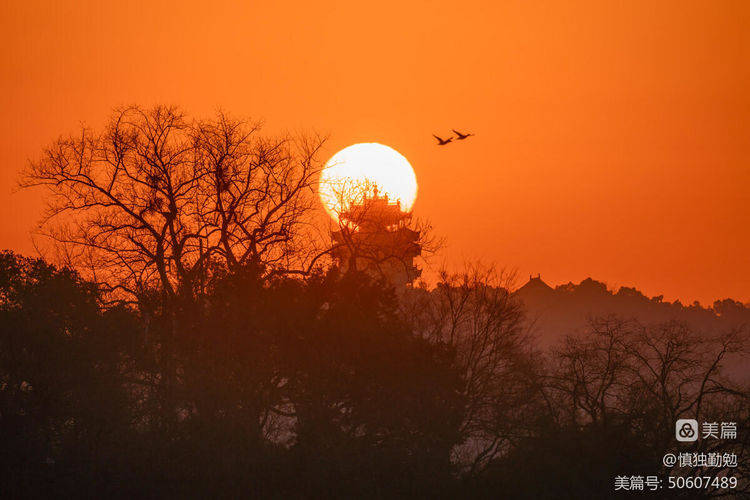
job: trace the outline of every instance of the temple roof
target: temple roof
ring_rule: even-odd
[[[395,225],[410,218],[411,214],[402,210],[400,202],[392,203],[387,196],[379,197],[379,196],[368,198],[362,203],[353,206],[341,213],[340,217],[342,221],[359,226],[366,225],[372,225],[388,227]]]
[[[527,283],[517,290],[517,293],[524,293],[542,291],[550,291],[554,290],[547,284],[542,280],[540,275],[535,276],[537,277],[530,276]]]

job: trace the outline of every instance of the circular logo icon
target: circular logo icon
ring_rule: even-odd
[[[680,419],[676,421],[675,430],[675,437],[677,441],[684,442],[692,442],[698,440],[698,424],[696,420],[692,419]]]
[[[695,431],[692,426],[688,423],[684,423],[678,431],[680,436],[684,438],[691,438],[695,435]]]

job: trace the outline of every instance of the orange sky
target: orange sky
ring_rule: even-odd
[[[0,247],[32,254],[29,230],[41,214],[40,192],[11,193],[20,168],[57,135],[74,131],[81,121],[99,127],[115,105],[173,103],[201,116],[220,106],[236,115],[265,118],[269,129],[312,129],[331,134],[330,153],[354,142],[377,141],[394,147],[412,161],[420,186],[415,212],[430,219],[449,245],[443,253],[450,264],[478,258],[518,270],[521,276],[539,272],[551,285],[592,276],[614,286],[635,285],[648,294],[706,303],[728,296],[750,300],[750,1],[609,2],[395,1],[187,1],[155,6],[155,2],[77,2],[77,7],[11,0],[0,6],[1,67],[0,176]],[[474,139],[442,148],[434,146],[431,133],[446,133],[452,127],[476,131]]]

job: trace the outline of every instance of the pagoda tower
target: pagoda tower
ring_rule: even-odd
[[[339,230],[331,232],[334,245],[332,255],[343,272],[351,270],[363,271],[387,280],[397,288],[411,284],[421,273],[414,263],[414,259],[420,255],[422,249],[419,243],[420,233],[407,227],[412,217],[411,213],[403,211],[399,202],[393,203],[385,196],[379,196],[376,188],[373,195],[364,198],[362,202],[351,206],[339,215]]]

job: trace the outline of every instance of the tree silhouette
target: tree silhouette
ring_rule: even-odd
[[[424,338],[449,345],[456,351],[456,364],[463,382],[461,392],[465,401],[460,429],[463,443],[454,450],[454,458],[466,475],[477,475],[499,454],[523,435],[524,422],[536,413],[539,400],[533,396],[538,392],[538,382],[527,333],[523,327],[523,306],[510,292],[511,275],[505,275],[490,267],[472,266],[462,273],[443,272],[434,290],[415,289],[403,302],[404,312]]]
[[[357,478],[372,487],[382,490],[388,482],[394,486],[432,488],[435,478],[444,477],[450,470],[450,451],[457,441],[462,402],[459,395],[460,379],[453,365],[453,350],[445,344],[429,342],[413,334],[408,324],[399,317],[395,294],[361,273],[350,273],[341,280],[329,276],[312,285],[306,297],[316,305],[318,318],[307,323],[297,347],[291,349],[298,375],[289,383],[296,415],[294,450],[313,464],[327,462],[334,469],[343,466],[338,472],[347,482]],[[326,472],[317,466],[314,477]]]
[[[514,293],[511,275],[477,265],[458,273],[442,272],[435,286],[405,286],[414,279],[412,260],[430,241],[430,233],[368,183],[341,187],[337,230],[327,245],[314,211],[320,137],[262,137],[259,126],[218,114],[210,120],[191,120],[175,107],[118,109],[101,134],[83,127],[80,136],[60,139],[24,172],[22,186],[46,186],[52,195],[41,229],[68,268],[0,252],[0,485],[12,496],[159,497],[223,496],[288,497],[432,497],[593,498],[609,495],[615,474],[682,473],[660,469],[661,456],[674,447],[674,424],[679,417],[738,422],[738,439],[679,445],[692,452],[737,453],[737,468],[694,469],[703,474],[750,474],[748,389],[732,376],[745,372],[735,359],[747,351],[746,329],[719,329],[746,316],[747,308],[733,300],[716,301],[712,310],[668,304],[626,287],[615,294],[595,280],[551,289],[538,278]],[[626,316],[594,316],[586,329],[543,350],[527,328],[524,296],[543,300],[561,296],[561,318],[578,315],[581,308],[612,301],[667,312],[674,309],[711,320],[706,332],[676,321],[642,321]],[[392,261],[406,268],[407,280],[393,280],[388,267]],[[742,478],[734,494],[750,493],[748,481]],[[693,493],[713,497],[727,493],[710,488]],[[560,318],[554,327],[565,333],[568,324]]]
[[[240,121],[220,113],[212,120],[190,120],[176,107],[159,106],[145,110],[134,106],[117,110],[101,134],[84,127],[78,136],[59,139],[46,149],[42,158],[31,163],[22,176],[21,186],[46,186],[51,194],[48,209],[41,225],[42,232],[54,240],[67,263],[89,271],[89,278],[134,297],[154,287],[170,296],[193,293],[205,277],[211,261],[230,269],[252,263],[275,268],[303,258],[302,238],[315,200],[312,185],[321,165],[316,156],[324,141],[318,137],[260,137],[260,124]]]
[[[527,436],[505,454],[491,463],[479,481],[481,488],[502,488],[514,495],[529,495],[544,498],[599,496],[602,491],[611,491],[613,478],[617,475],[642,474],[646,471],[664,474],[715,475],[723,472],[742,478],[747,466],[747,438],[713,442],[702,440],[681,451],[698,452],[736,452],[741,461],[736,469],[709,468],[699,469],[661,469],[662,455],[675,448],[674,428],[677,418],[690,418],[737,422],[740,427],[748,424],[748,391],[724,376],[722,362],[728,354],[745,349],[745,336],[740,330],[713,336],[698,335],[683,324],[673,322],[651,325],[642,325],[632,320],[609,317],[592,319],[589,329],[581,334],[567,337],[552,353],[551,362],[545,368],[542,396],[547,411],[529,423]],[[710,488],[690,494],[710,496],[722,496],[727,492]],[[744,481],[734,493],[747,490],[748,486]],[[543,483],[534,480],[542,475],[547,479]]]
[[[125,381],[134,365],[131,348],[138,340],[139,330],[132,314],[120,308],[101,311],[99,304],[99,295],[95,286],[84,281],[73,271],[53,267],[40,260],[25,259],[4,251],[0,256],[0,437],[4,450],[0,455],[2,483],[9,486],[9,495],[26,495],[31,491],[44,491],[46,481],[51,477],[70,481],[66,486],[72,488],[75,481],[85,478],[90,486],[97,474],[105,474],[108,467],[116,468],[130,433],[133,414]]]

